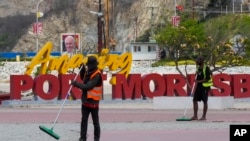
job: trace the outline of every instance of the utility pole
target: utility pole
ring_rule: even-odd
[[[194,9],[195,4],[194,0],[192,0],[192,14],[193,20],[195,18],[195,14]]]
[[[115,3],[115,0],[112,0],[111,8],[112,12],[111,10],[112,16],[112,28],[111,35],[114,40],[115,36],[115,29],[114,31],[115,25],[115,19],[114,21],[115,17],[115,13],[114,15],[115,11],[114,7]]]
[[[106,1],[105,5],[106,3],[105,9],[106,7],[105,12],[106,10],[105,19],[105,35],[104,39],[105,43],[104,42],[106,49],[107,47],[110,48],[113,52],[115,49],[115,47],[117,43],[116,42],[114,32],[115,32],[114,27],[115,29],[114,24],[115,17],[114,12],[115,14],[114,9],[115,0],[104,0]]]
[[[97,18],[98,22],[98,25],[97,23],[98,29],[98,54],[100,54],[103,47],[102,32],[103,21],[102,20],[103,16],[98,16],[98,20]],[[101,0],[99,0],[99,8],[98,13],[102,13],[102,11]]]
[[[154,33],[153,28],[153,23],[154,13],[154,9],[159,7],[147,7],[151,9],[151,36],[152,38]]]
[[[108,44],[110,37],[110,29],[109,31],[110,23],[110,13],[109,9],[110,11],[110,6],[109,1],[111,0],[105,0],[105,13],[106,11],[105,17],[105,21],[104,19],[105,23],[103,28],[104,28],[105,39],[104,37],[104,44],[105,48],[109,46],[109,42]]]
[[[232,11],[234,15],[235,13],[235,8],[234,10],[235,4],[234,0],[232,0]]]
[[[177,11],[176,7],[177,5],[176,0],[175,0],[174,7],[174,12],[175,12],[174,16],[177,16]]]
[[[39,35],[38,30],[38,23],[39,25],[38,20],[40,14],[39,9],[39,7],[40,3],[44,0],[41,0],[37,3],[36,8],[36,52],[38,52],[39,48],[39,47],[38,43],[39,45],[38,37],[38,33]]]
[[[133,18],[134,22],[134,41],[136,41],[137,37],[138,23],[138,16],[136,16]]]

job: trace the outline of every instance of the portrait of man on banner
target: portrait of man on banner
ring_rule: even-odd
[[[80,34],[78,33],[62,33],[61,36],[61,53],[62,55],[66,54],[70,55],[68,56],[70,57],[75,54],[81,52],[80,39]]]

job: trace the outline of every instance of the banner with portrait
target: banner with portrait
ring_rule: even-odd
[[[81,46],[80,33],[61,33],[60,40],[60,48],[61,54],[64,54],[68,52],[72,52],[72,54],[80,53],[81,51]],[[67,45],[65,41],[66,38],[72,38],[72,40],[68,40],[69,43]],[[72,50],[69,51],[68,48],[70,47],[68,47],[71,43],[72,45],[71,44]]]

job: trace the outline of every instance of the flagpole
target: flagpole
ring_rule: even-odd
[[[175,17],[177,15],[176,6],[176,0],[175,1],[174,5]]]
[[[36,52],[38,52],[38,14],[39,10],[38,10],[40,3],[44,0],[41,0],[37,3],[36,8]]]
[[[232,9],[234,15],[235,11],[234,6],[234,0],[232,0],[232,4],[233,2],[232,7],[233,11]]]

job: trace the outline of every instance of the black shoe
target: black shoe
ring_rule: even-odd
[[[79,141],[86,141],[86,139],[80,138],[79,137]]]

